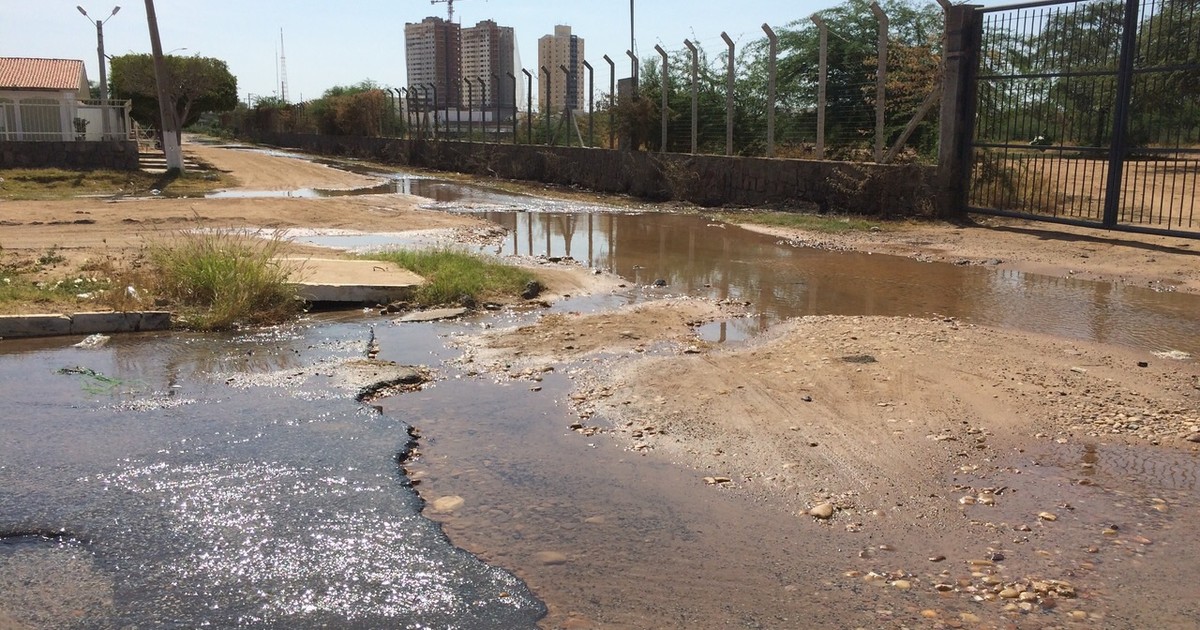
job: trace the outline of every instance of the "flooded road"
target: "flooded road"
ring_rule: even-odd
[[[969,597],[886,587],[900,581],[977,584],[992,575],[986,566],[938,565],[935,556],[983,558],[993,546],[1005,549],[1012,578],[1063,568],[1084,578],[1102,568],[1107,576],[1090,582],[1087,597],[1022,619],[1024,628],[1069,626],[1073,607],[1085,613],[1076,627],[1190,627],[1196,574],[1188,564],[1163,561],[1200,543],[1189,523],[1200,517],[1194,453],[1165,459],[1145,448],[1057,444],[998,456],[983,470],[957,474],[954,484],[1009,485],[1035,477],[1037,490],[1005,500],[1007,513],[972,506],[944,517],[1011,524],[1047,505],[1069,505],[1078,527],[1039,531],[1025,548],[1008,526],[982,542],[946,535],[939,522],[909,520],[902,504],[873,516],[882,524],[852,539],[768,502],[697,483],[697,474],[659,455],[633,454],[612,438],[570,432],[574,368],[564,365],[532,383],[480,376],[455,364],[454,337],[533,320],[537,312],[476,315],[461,322],[398,324],[365,313],[315,319],[285,330],[235,335],[125,336],[96,351],[69,347],[79,339],[0,343],[0,533],[0,627],[29,628],[154,626],[522,628],[536,626],[577,628],[840,627],[990,627],[1006,622]],[[654,214],[527,197],[400,175],[376,191],[421,193],[445,211],[479,213],[510,231],[503,241],[483,248],[501,255],[568,257],[627,279],[624,293],[563,301],[553,311],[595,310],[667,295],[698,295],[749,303],[756,315],[703,327],[710,341],[743,341],[786,318],[807,314],[940,315],[977,323],[1149,349],[1200,352],[1197,296],[888,257],[812,250],[689,215]],[[378,401],[383,412],[355,403],[336,366],[363,355],[373,329],[383,359],[432,367],[437,380],[423,389]],[[298,241],[351,249],[390,247],[404,238],[332,232],[297,236]],[[419,457],[400,468],[412,425],[420,429]],[[921,614],[934,606],[943,612],[936,622]],[[421,511],[443,498],[453,507]],[[1149,583],[1154,594],[1129,595]]]
[[[5,628],[126,627],[170,624],[180,627],[532,627],[543,607],[516,579],[451,546],[437,526],[420,516],[421,504],[401,474],[397,458],[408,450],[407,424],[353,401],[355,392],[337,379],[342,360],[363,356],[367,340],[362,325],[323,324],[237,336],[122,336],[100,350],[69,347],[65,340],[0,343],[0,396],[5,438],[0,445],[0,623]]]

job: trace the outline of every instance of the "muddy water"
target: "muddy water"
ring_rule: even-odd
[[[354,392],[336,377],[341,361],[364,356],[368,327],[333,323],[237,336],[123,336],[98,351],[70,347],[67,340],[0,344],[0,579],[0,628],[25,628],[178,626],[195,627],[531,627],[543,608],[517,579],[451,546],[436,526],[419,515],[421,504],[400,473],[397,458],[409,442],[406,423],[353,401]]]

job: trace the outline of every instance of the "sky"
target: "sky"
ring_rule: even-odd
[[[370,79],[384,86],[405,86],[404,25],[431,16],[446,16],[447,3],[417,0],[155,0],[163,51],[223,59],[238,80],[239,96],[279,96],[277,61],[282,28],[289,101],[319,97],[326,89]],[[83,59],[89,81],[99,81],[95,27],[75,9],[80,4],[93,18],[104,19],[117,4],[122,9],[104,24],[105,53],[110,56],[151,51],[144,0],[0,0],[0,56]],[[454,20],[468,27],[487,18],[514,29],[522,65],[537,76],[537,40],[562,23],[585,40],[585,57],[595,69],[596,88],[607,92],[608,68],[602,57],[605,53],[615,61],[618,79],[629,74],[630,3],[623,0],[454,0]],[[634,33],[639,57],[656,56],[655,43],[670,52],[683,49],[684,38],[693,40],[714,57],[726,48],[719,34],[725,30],[739,47],[765,37],[761,27],[764,22],[777,29],[837,4],[839,0],[634,0]]]

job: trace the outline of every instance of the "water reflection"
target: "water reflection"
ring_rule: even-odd
[[[829,251],[793,246],[771,237],[689,215],[594,212],[522,212],[486,210],[479,214],[509,229],[509,235],[494,251],[500,255],[571,257],[590,267],[612,271],[641,286],[663,280],[663,291],[748,302],[766,317],[736,322],[750,334],[784,318],[807,315],[953,316],[974,323],[1157,350],[1174,349],[1196,354],[1200,349],[1200,296],[1155,291],[1117,284],[1060,278],[985,267],[927,263],[902,257]]]

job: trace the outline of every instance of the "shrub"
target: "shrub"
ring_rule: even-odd
[[[303,306],[289,282],[289,276],[299,270],[276,260],[286,241],[278,237],[264,239],[248,232],[184,233],[173,239],[149,246],[149,259],[157,274],[154,293],[175,304],[189,327],[205,330],[221,330],[243,325],[266,325],[283,321],[299,312]]]

